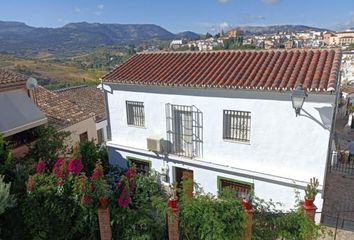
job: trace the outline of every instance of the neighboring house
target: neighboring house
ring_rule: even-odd
[[[38,108],[33,100],[33,93],[26,88],[27,77],[21,74],[20,74],[6,70],[0,69],[0,132],[8,143],[12,151],[12,155],[15,159],[23,157],[28,151],[28,146],[34,142],[37,138],[35,131],[36,127],[42,126],[47,123],[47,119],[43,112]]]
[[[109,139],[108,143],[110,162],[125,167],[131,162],[137,163],[139,169],[156,169],[161,175],[161,179],[166,183],[180,183],[182,178],[191,178],[207,191],[216,194],[221,187],[230,186],[236,190],[238,196],[247,197],[253,194],[260,198],[283,203],[286,210],[295,206],[295,189],[299,190],[303,198],[305,188],[310,178],[317,177],[321,183],[315,203],[321,212],[324,178],[330,158],[331,144],[338,89],[341,52],[335,49],[313,50],[302,50],[237,51],[160,53],[137,54],[102,78],[108,112]],[[290,96],[293,90],[300,85],[309,92],[300,115],[296,116]]]
[[[55,93],[79,106],[82,109],[87,112],[94,112],[95,116],[97,136],[97,143],[101,144],[105,143],[107,139],[107,120],[105,108],[104,97],[103,92],[95,86],[90,86],[82,85],[80,86],[71,87],[60,89],[54,90]]]
[[[57,130],[64,131],[68,131],[71,133],[67,143],[72,146],[80,142],[92,139],[97,139],[96,125],[95,116],[94,112],[88,112],[82,109],[77,105],[60,95],[56,93],[50,91],[39,85],[34,91],[36,102],[40,109],[44,112],[48,119],[48,122],[54,126]]]

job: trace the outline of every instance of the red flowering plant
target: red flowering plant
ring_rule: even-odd
[[[40,174],[44,173],[45,169],[46,169],[46,165],[45,161],[41,160],[39,160],[36,164],[35,166],[36,174]]]
[[[104,171],[101,161],[99,160],[95,163],[95,167],[93,173],[91,177],[91,186],[94,199],[99,202],[101,207],[107,207],[108,205],[108,184],[106,178],[105,180]]]
[[[136,168],[134,164],[133,166],[129,167],[125,173],[126,174],[122,175],[118,183],[117,189],[118,197],[118,205],[123,208],[125,208],[129,206],[132,202],[132,197],[131,197],[135,189],[136,185],[135,179],[136,175]]]

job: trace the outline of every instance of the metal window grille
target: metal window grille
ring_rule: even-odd
[[[224,179],[220,179],[220,183],[221,189],[228,188],[230,188],[235,191],[235,193],[236,197],[245,199],[250,200],[253,193],[252,186],[251,184],[242,183],[235,181]]]
[[[102,128],[98,130],[97,131],[97,142],[98,144],[102,144],[104,141],[104,135],[103,128]]]
[[[249,112],[242,111],[224,110],[223,113],[223,139],[232,140],[243,142],[250,142],[251,119],[251,113]]]
[[[126,101],[127,122],[128,125],[139,126],[144,126],[145,124],[144,104],[143,102],[130,101]]]
[[[203,147],[203,127],[202,123],[203,121],[203,117],[202,112],[198,110],[195,106],[189,106],[166,104],[167,130],[167,139],[170,144],[169,151],[173,154],[177,155],[191,158],[198,157],[202,157]]]

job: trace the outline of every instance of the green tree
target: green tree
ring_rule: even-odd
[[[97,161],[97,160],[101,160],[102,165],[105,171],[105,173],[107,173],[109,169],[108,154],[107,150],[105,147],[101,147],[101,145],[97,144],[92,140],[88,141],[86,141],[79,144],[79,153],[81,156],[84,168],[82,170],[88,174],[91,174],[94,168]]]
[[[44,160],[50,169],[51,169],[57,159],[58,153],[65,150],[67,146],[65,145],[65,141],[70,134],[69,132],[59,131],[55,129],[51,124],[46,127],[40,127],[36,129],[36,133],[38,137],[38,139],[35,143],[30,149],[26,157],[33,161]]]

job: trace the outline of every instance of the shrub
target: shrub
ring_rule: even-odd
[[[145,174],[139,174],[132,178],[132,171],[129,170],[120,178],[119,183],[112,183],[116,185],[115,193],[112,197],[111,217],[113,234],[113,239],[137,239],[152,240],[166,239],[166,208],[167,198],[157,181],[157,177],[155,173]],[[128,205],[121,206],[117,203],[121,197],[121,194],[129,194],[130,200]],[[127,192],[123,193],[124,188],[128,188]],[[122,178],[124,182],[125,180],[127,185],[122,184]]]
[[[233,239],[240,239],[244,231],[245,215],[243,207],[238,199],[236,199],[230,194],[221,194],[219,198],[210,194],[206,194],[200,189],[194,196],[193,198],[188,198],[183,192],[180,203],[180,222],[182,238],[185,239],[196,240]],[[185,183],[183,183],[183,187],[185,190]]]
[[[2,175],[0,175],[0,215],[4,213],[7,209],[12,207],[14,206],[16,201],[14,195],[10,194],[10,189],[11,183],[5,183],[4,180],[4,176]]]
[[[57,154],[60,152],[66,151],[67,146],[65,145],[65,141],[70,134],[69,132],[57,131],[51,124],[46,127],[38,127],[36,130],[36,134],[38,135],[38,139],[35,143],[30,149],[26,157],[27,159],[36,160],[43,160],[48,166],[50,170],[57,159]]]
[[[104,169],[105,173],[107,173],[109,169],[108,155],[107,150],[106,148],[101,146],[97,144],[92,140],[91,141],[87,141],[80,143],[79,148],[79,153],[82,159],[84,166],[83,171],[87,173],[92,173],[93,169],[94,171],[95,165],[97,160],[101,160],[102,165]]]

